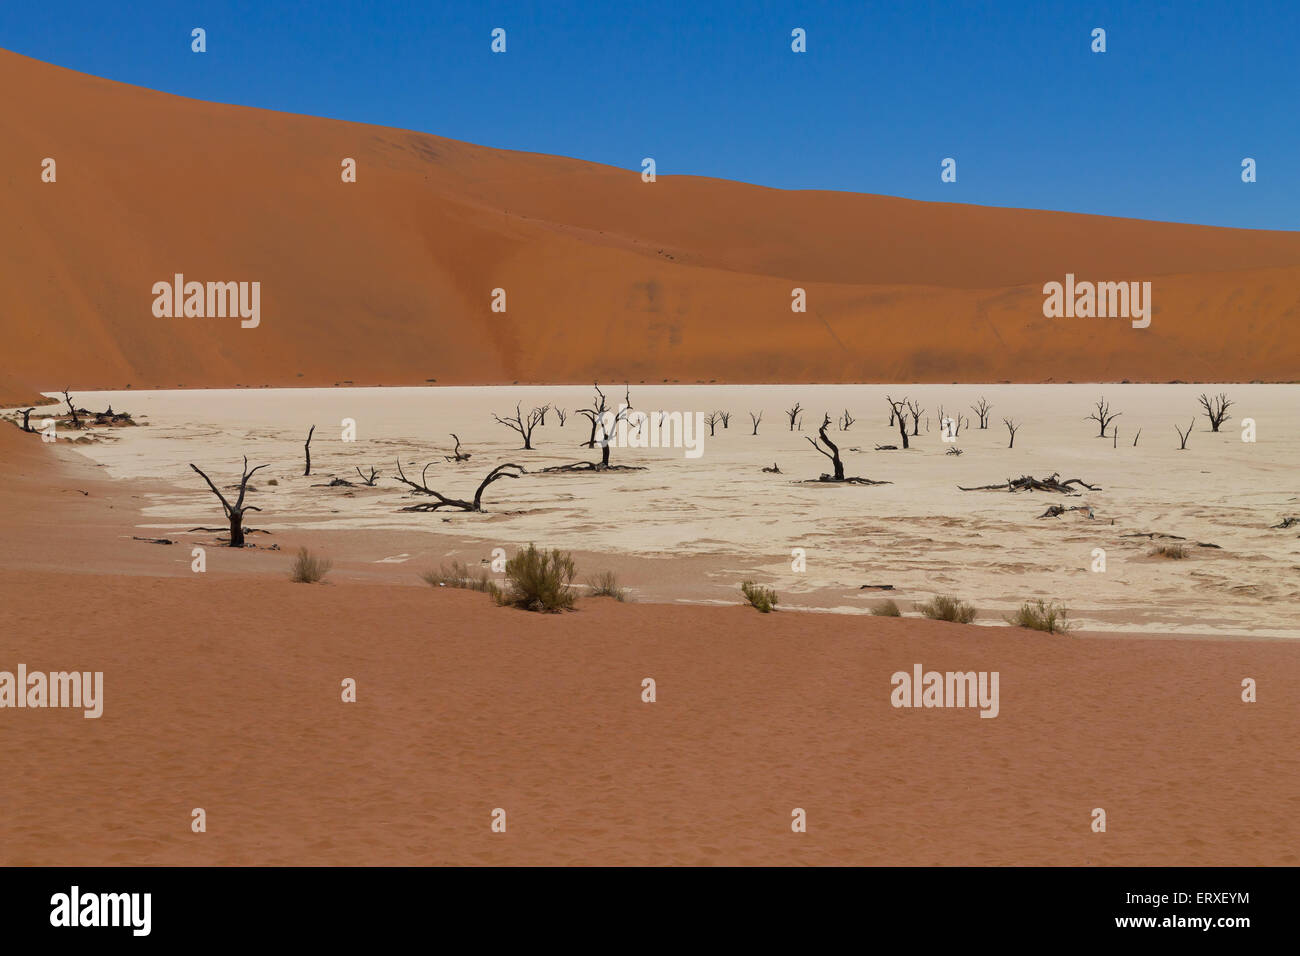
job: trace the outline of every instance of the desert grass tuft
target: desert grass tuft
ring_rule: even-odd
[[[576,598],[571,586],[576,574],[571,553],[554,549],[550,551],[540,550],[530,543],[528,548],[520,551],[506,562],[506,586],[498,598],[498,603],[539,612],[555,612],[571,609]]]
[[[752,581],[744,581],[741,587],[742,592],[749,604],[763,613],[770,613],[778,603],[778,598],[775,590],[757,585]]]
[[[970,604],[949,596],[937,596],[933,599],[917,607],[925,617],[936,620],[959,623],[971,623],[977,615],[976,609]]]
[[[591,596],[606,596],[611,597],[620,602],[625,602],[628,596],[626,589],[618,585],[617,576],[612,571],[604,571],[588,579],[588,585]]]
[[[315,556],[306,547],[300,547],[291,567],[291,580],[300,583],[313,583],[322,580],[332,567],[332,562],[328,559]]]
[[[1071,628],[1066,607],[1055,602],[1045,602],[1040,599],[1035,601],[1026,601],[1013,616],[1006,619],[1010,624],[1044,632],[1066,634]]]
[[[453,561],[449,564],[444,564],[421,574],[421,578],[433,587],[446,587],[484,592],[497,596],[500,590],[496,583],[492,580],[488,571],[483,569],[472,571],[465,562]]]
[[[871,609],[871,614],[875,616],[896,617],[902,617],[901,612],[896,602],[891,598],[875,605]]]
[[[1151,552],[1152,556],[1162,557],[1175,560],[1180,560],[1187,557],[1187,549],[1181,544],[1174,544],[1160,545],[1155,547]]]

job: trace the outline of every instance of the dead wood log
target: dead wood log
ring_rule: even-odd
[[[957,486],[961,491],[995,490],[1014,492],[1039,490],[1074,496],[1080,494],[1072,485],[1078,485],[1091,491],[1102,491],[1102,487],[1092,485],[1079,478],[1074,478],[1063,481],[1059,481],[1059,473],[1054,473],[1048,479],[1037,479],[1032,476],[1023,476],[1013,480],[1009,478],[1003,483],[969,487]]]
[[[305,444],[305,465],[304,476],[309,476],[311,471],[311,464],[310,445],[314,432],[314,425],[310,429]]]
[[[425,485],[421,487],[405,478],[404,474],[399,478],[419,492],[435,497],[437,501],[400,508],[401,512],[435,512],[445,507],[470,512],[482,512],[481,502],[484,491],[491,484],[500,478],[516,478],[527,472],[523,467],[512,463],[500,464],[490,472],[478,486],[472,501],[447,497]],[[399,460],[399,474],[401,469]]]

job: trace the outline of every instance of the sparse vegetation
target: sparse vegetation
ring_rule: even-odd
[[[603,596],[611,597],[620,602],[625,602],[627,598],[627,590],[618,585],[617,576],[612,571],[604,571],[588,579],[588,586],[592,597]]]
[[[575,599],[571,585],[576,575],[571,553],[554,549],[550,551],[540,550],[531,544],[506,562],[506,586],[497,601],[502,604],[540,612],[555,612],[572,609]]]
[[[937,596],[931,600],[917,607],[925,617],[936,620],[959,623],[972,623],[977,613],[975,608],[968,603],[959,600],[951,596]]]
[[[762,613],[768,613],[774,610],[779,602],[775,590],[757,585],[752,581],[746,581],[742,583],[741,590],[748,603]]]
[[[332,567],[332,562],[328,559],[313,555],[306,547],[300,547],[291,567],[291,580],[298,583],[314,583],[322,580]]]
[[[499,596],[500,588],[492,579],[488,570],[480,568],[473,572],[465,562],[452,561],[448,564],[441,565],[436,569],[432,569],[421,574],[421,578],[433,587],[447,587],[488,593],[495,597]]]
[[[1173,544],[1159,545],[1152,550],[1151,555],[1176,560],[1180,560],[1187,557],[1187,551],[1183,544],[1174,543]]]
[[[1039,600],[1024,602],[1017,612],[1007,620],[1009,624],[1050,633],[1068,633],[1070,626],[1068,619],[1068,612],[1065,605]]]
[[[896,602],[891,598],[875,605],[871,609],[871,614],[875,616],[896,617],[902,617],[901,612]]]

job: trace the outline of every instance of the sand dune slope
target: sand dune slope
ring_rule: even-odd
[[[916,202],[871,195],[785,191],[687,176],[662,176],[651,185],[632,172],[569,159],[494,150],[413,132],[194,101],[111,82],[0,51],[0,83],[25,92],[1,105],[0,197],[7,225],[0,237],[0,280],[5,290],[0,397],[17,401],[35,388],[272,385],[471,383],[607,379],[704,381],[1291,380],[1300,366],[1300,337],[1287,334],[1300,312],[1300,234],[1219,229],[1055,213]],[[1041,286],[1068,273],[1097,280],[1151,280],[1155,321],[1143,331],[1122,320],[1043,319]],[[243,330],[234,319],[154,318],[152,285],[179,272],[197,281],[261,281],[261,325]],[[807,289],[808,313],[791,313],[791,289]],[[340,162],[357,159],[358,182],[341,183]],[[41,161],[57,161],[57,183],[41,182]],[[507,290],[506,313],[489,309],[495,288]]]

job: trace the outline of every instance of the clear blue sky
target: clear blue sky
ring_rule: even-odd
[[[233,2],[64,0],[0,4],[0,46],[73,69],[192,97],[420,130],[486,145],[578,157],[634,170],[653,155],[660,174],[699,174],[786,188],[824,188],[943,200],[1257,228],[1300,229],[1300,1],[1067,3],[1050,0],[936,3],[914,0],[792,3],[701,0],[526,2],[411,0],[237,0]],[[1248,155],[1258,162],[1258,183],[1242,184],[1240,163]],[[208,53],[190,53],[190,29],[207,29]],[[958,183],[939,182],[942,158],[957,159]],[[507,53],[490,53],[490,31],[507,29]],[[790,31],[807,30],[808,53],[790,52]],[[1090,52],[1092,28],[1107,29],[1107,53]]]

